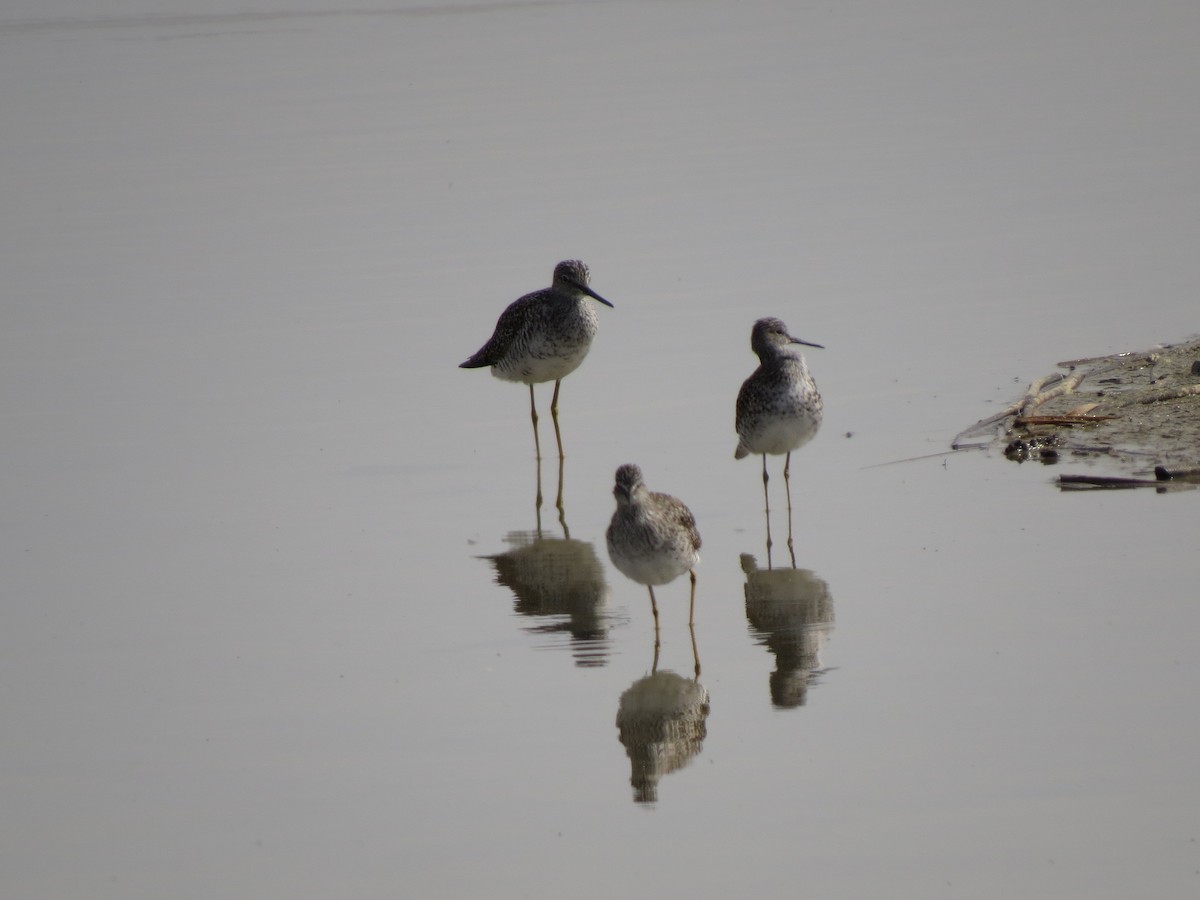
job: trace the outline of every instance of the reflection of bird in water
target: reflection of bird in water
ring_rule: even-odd
[[[487,557],[496,567],[496,582],[512,590],[515,596],[514,610],[523,616],[554,617],[554,621],[531,628],[533,633],[544,634],[569,633],[577,666],[601,666],[606,665],[609,647],[609,626],[605,608],[611,589],[605,581],[601,564],[592,544],[579,540],[542,537],[539,532],[512,532],[504,539],[513,549]]]
[[[574,371],[586,357],[598,327],[595,309],[586,301],[590,298],[611,307],[611,303],[590,289],[588,267],[579,260],[568,260],[556,264],[551,287],[524,295],[509,305],[499,317],[493,335],[481,349],[459,366],[463,368],[491,367],[496,378],[528,384],[537,458],[541,458],[533,384],[554,380],[555,387],[551,403],[551,409],[560,459],[563,453],[558,417],[558,398],[562,378]]]
[[[776,669],[770,676],[771,697],[775,706],[788,709],[805,704],[809,686],[815,683],[822,672],[820,654],[834,623],[834,605],[827,583],[810,570],[789,568],[770,570],[758,569],[755,557],[744,553],[741,557],[742,570],[746,573],[745,596],[746,614],[752,630],[776,657]]]
[[[639,803],[656,802],[658,783],[663,776],[683,767],[700,752],[706,733],[706,721],[709,711],[709,692],[695,679],[689,679],[669,671],[656,672],[657,653],[652,674],[636,681],[621,695],[616,720],[620,739],[631,762],[631,784],[634,789],[634,800]]]
[[[701,541],[693,515],[683,503],[670,495],[652,492],[645,486],[640,467],[626,463],[616,470],[614,491],[617,507],[606,534],[609,555],[616,568],[633,581],[648,586],[655,624],[656,647],[658,645],[659,619],[653,586],[666,584],[685,572],[689,572],[691,584],[689,625],[693,625],[696,578],[694,567],[698,564]]]
[[[790,454],[814,437],[822,421],[823,402],[803,356],[793,345],[821,346],[789,335],[786,324],[776,318],[762,318],[752,328],[751,345],[761,364],[740,388],[736,404],[735,426],[739,439],[734,458],[740,459],[752,453],[763,455],[762,477],[767,516],[767,549],[771,548],[767,456],[785,454],[784,478],[788,513],[788,547],[794,557],[792,533],[792,507],[790,491]]]

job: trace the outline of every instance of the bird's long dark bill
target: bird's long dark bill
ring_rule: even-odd
[[[611,307],[614,305],[585,285],[572,281],[571,283],[581,291],[599,302]]]
[[[789,343],[799,344],[820,349],[826,349],[823,345],[799,339],[794,337],[789,337]]]

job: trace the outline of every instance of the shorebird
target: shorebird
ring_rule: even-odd
[[[578,367],[586,356],[598,327],[598,321],[594,308],[586,301],[590,298],[611,307],[611,303],[589,288],[589,270],[580,260],[566,260],[555,265],[551,287],[524,295],[509,305],[499,317],[493,335],[482,348],[461,364],[461,368],[491,367],[495,377],[528,385],[537,459],[541,459],[537,412],[534,400],[534,384],[555,381],[551,409],[560,459],[564,456],[558,422],[558,400],[561,380]]]
[[[698,564],[701,541],[692,512],[679,500],[667,494],[652,492],[646,487],[640,467],[633,464],[625,464],[616,469],[614,491],[617,507],[606,534],[609,555],[616,568],[633,581],[647,586],[652,604],[657,646],[659,618],[653,586],[667,584],[685,572],[689,572],[691,584],[689,626],[693,624],[696,581],[694,567]]]
[[[770,547],[767,454],[785,454],[784,478],[789,518],[788,547],[792,549],[791,531],[790,454],[813,438],[822,421],[823,402],[802,353],[792,345],[803,345],[823,349],[822,345],[802,340],[791,335],[783,322],[776,318],[764,318],[755,322],[751,336],[751,345],[761,364],[742,385],[737,398],[735,424],[739,440],[734,457],[739,460],[752,453],[763,455],[762,476],[768,521],[768,548]]]

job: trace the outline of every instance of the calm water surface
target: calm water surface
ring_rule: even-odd
[[[0,712],[6,725],[0,883],[7,897],[693,896],[1194,896],[1200,877],[1195,701],[1200,683],[1196,494],[1059,495],[1046,470],[973,454],[926,457],[1062,359],[1144,347],[1194,333],[1200,235],[1198,13],[1190,3],[1018,3],[985,10],[929,0],[898,14],[887,4],[560,3],[363,8],[295,1],[261,6],[63,0],[0,14],[5,148],[1,397],[6,437],[0,551]],[[566,460],[535,463],[524,388],[455,367],[487,338],[501,309],[569,257],[585,258],[607,307],[591,357],[564,382],[560,405]],[[823,432],[792,460],[796,568],[787,557],[781,501],[768,561],[758,461],[734,462],[733,399],[752,367],[750,324],[769,313],[828,349],[807,354],[827,403]],[[694,639],[687,627],[687,579],[659,589],[663,644],[657,661],[647,593],[614,570],[604,548],[614,469],[629,461],[694,510],[703,538]]]

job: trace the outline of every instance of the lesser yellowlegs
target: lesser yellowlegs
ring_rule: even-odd
[[[753,325],[750,345],[761,361],[759,367],[743,384],[737,398],[735,424],[739,439],[734,458],[740,459],[752,453],[763,455],[762,475],[768,520],[768,550],[770,546],[768,475],[766,456],[785,454],[784,478],[789,518],[788,547],[792,551],[790,479],[790,453],[813,439],[822,421],[823,402],[802,354],[794,345],[821,346],[792,336],[783,322],[776,318],[762,318]]]
[[[701,541],[693,515],[683,503],[673,496],[648,490],[638,465],[624,464],[616,470],[614,491],[617,507],[607,531],[608,552],[616,568],[633,581],[648,586],[655,624],[657,646],[659,617],[653,586],[666,584],[685,572],[689,572],[691,584],[689,625],[693,624],[696,581],[694,567],[698,564]]]
[[[597,315],[587,299],[592,299],[611,307],[611,303],[589,288],[589,273],[586,264],[577,260],[567,260],[556,264],[551,287],[524,295],[509,305],[499,317],[494,333],[481,349],[459,366],[463,368],[491,367],[495,377],[529,385],[532,420],[537,458],[541,458],[533,384],[555,381],[551,407],[559,456],[564,457],[558,420],[558,398],[562,378],[576,369],[587,355],[598,326]]]

